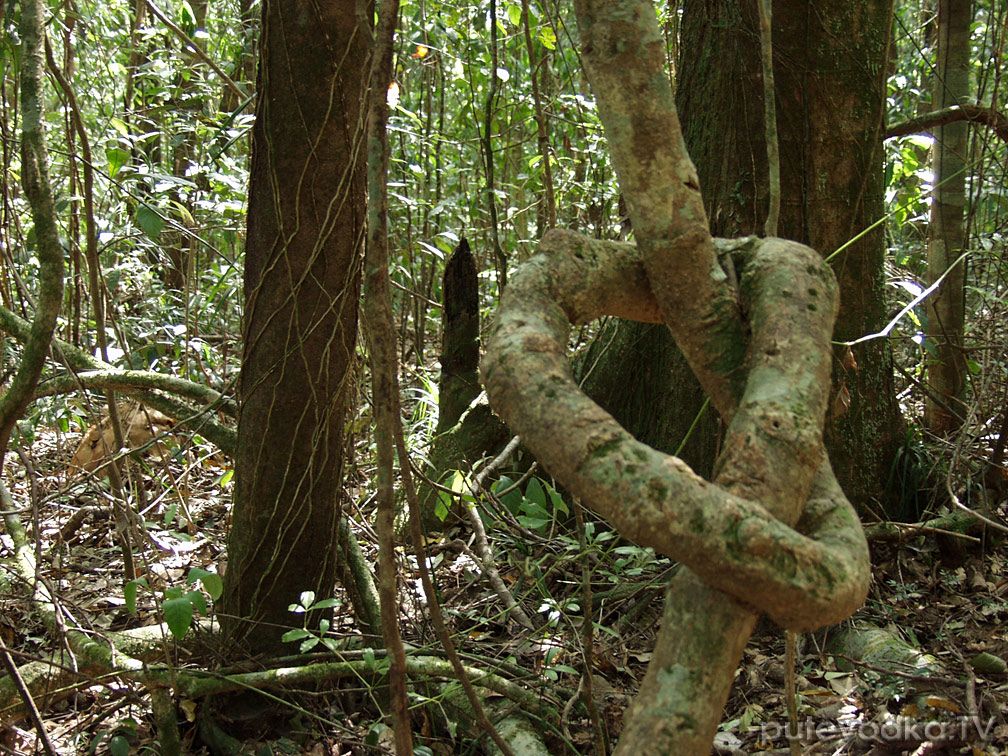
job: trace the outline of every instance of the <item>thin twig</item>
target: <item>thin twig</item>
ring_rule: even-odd
[[[589,713],[594,736],[596,753],[602,755],[608,753],[605,733],[600,716],[592,693],[594,656],[594,623],[593,594],[591,584],[591,570],[587,561],[588,546],[582,504],[576,499],[573,506],[581,559],[583,597],[583,630],[582,635],[583,653],[583,668],[579,689],[580,696]]]
[[[229,89],[241,100],[249,95],[225,73],[188,35],[160,10],[152,0],[145,0],[147,5],[155,16],[161,20],[196,56],[210,67],[221,79],[225,86]]]
[[[505,756],[516,756],[489,720],[466,672],[447,628],[430,572],[423,543],[423,531],[419,511],[420,503],[413,480],[401,422],[397,422],[395,428],[396,446],[401,462],[401,475],[406,494],[414,552],[435,631],[471,706],[477,723],[482,730],[487,733]]]
[[[40,713],[30,692],[22,679],[6,645],[0,640],[0,655],[7,671],[26,707],[45,751],[50,756],[57,756],[55,748],[50,740]]]

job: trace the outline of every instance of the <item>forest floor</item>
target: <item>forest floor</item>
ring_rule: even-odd
[[[843,626],[799,638],[797,664],[798,719],[804,754],[1008,754],[1008,550],[1004,543],[962,539],[949,545],[926,533],[895,543],[872,543],[874,578],[867,604]],[[209,455],[162,461],[147,458],[132,471],[143,483],[145,542],[137,551],[138,571],[145,578],[134,603],[123,594],[123,558],[114,541],[109,486],[104,479],[67,469],[78,436],[44,432],[26,454],[9,453],[4,474],[40,557],[38,574],[57,597],[66,618],[100,639],[107,633],[160,622],[165,589],[184,587],[193,568],[222,573],[231,484],[224,463]],[[572,700],[584,668],[582,554],[575,532],[562,533],[553,522],[541,538],[508,531],[501,523],[487,523],[502,577],[538,628],[534,633],[502,618],[499,602],[476,568],[462,528],[429,542],[448,619],[469,664],[491,666],[565,708],[562,727],[546,736],[550,753],[593,753],[591,721]],[[595,631],[592,644],[592,690],[609,741],[619,738],[623,714],[646,670],[661,616],[663,584],[673,566],[607,532],[605,523],[588,523]],[[146,688],[134,681],[117,675],[74,674],[74,661],[64,654],[61,686],[38,698],[45,730],[58,753],[158,753]],[[335,681],[328,690],[271,691],[289,702],[286,730],[263,751],[265,734],[244,723],[249,752],[339,754],[389,751],[371,692],[360,682]],[[762,621],[744,654],[715,745],[717,753],[787,753],[784,731],[787,715],[784,632]],[[42,625],[17,590],[0,593],[0,636],[18,665],[56,656],[68,645]],[[412,701],[416,739],[436,754],[473,752],[463,736],[472,723],[448,709],[433,688],[418,684]],[[405,639],[417,647],[436,645],[421,602],[414,562],[404,554],[402,626]],[[0,753],[40,753],[40,741],[30,721],[2,711],[19,699],[0,682]],[[184,749],[207,752],[194,725],[201,713],[197,702],[177,701]],[[162,655],[181,667],[217,668],[216,659],[192,655],[166,635]],[[328,637],[354,636],[351,614],[341,610]],[[366,552],[374,554],[367,527],[358,535]],[[3,532],[0,558],[10,557],[11,539]],[[349,490],[349,498],[364,502],[366,492]]]

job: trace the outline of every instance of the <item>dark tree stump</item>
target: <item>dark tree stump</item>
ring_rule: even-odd
[[[464,237],[447,262],[443,278],[443,297],[441,374],[439,384],[439,418],[434,439],[430,447],[428,478],[439,481],[453,470],[466,470],[483,456],[500,450],[511,436],[508,429],[485,402],[472,406],[482,390],[479,378],[479,301],[476,262]],[[442,519],[436,515],[437,491],[423,484],[420,489],[422,519],[428,528],[435,529],[442,527]]]
[[[476,263],[464,236],[447,262],[443,278],[443,296],[441,374],[439,385],[439,420],[436,431],[439,435],[456,425],[464,412],[481,391],[478,372],[479,360],[479,302]]]

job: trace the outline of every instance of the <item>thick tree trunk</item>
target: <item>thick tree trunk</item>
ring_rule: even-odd
[[[606,323],[576,365],[575,372],[583,391],[614,417],[635,438],[662,452],[676,454],[699,475],[709,478],[717,450],[718,414],[709,404],[704,410],[706,396],[664,324],[649,324],[614,318]]]
[[[288,607],[305,590],[314,590],[317,599],[331,595],[335,583],[344,409],[355,347],[365,189],[361,113],[364,83],[359,66],[367,57],[370,34],[365,25],[370,16],[352,0],[303,7],[293,0],[269,0],[263,3],[259,74],[250,189],[245,278],[246,313],[234,503],[221,623],[229,638],[263,654],[281,650],[281,633],[293,622]]]
[[[928,253],[928,284],[933,283],[944,275],[944,280],[928,302],[926,336],[935,349],[928,366],[925,420],[930,430],[938,434],[947,433],[958,428],[964,420],[965,359],[962,351],[965,310],[965,261],[954,264],[962,253],[964,241],[965,174],[968,122],[958,121],[936,128],[932,160],[934,176],[934,188],[931,206]],[[940,0],[938,11],[939,37],[938,41],[934,109],[941,109],[964,103],[969,94],[971,0]]]
[[[822,426],[828,396],[829,338],[836,310],[836,280],[814,250],[777,239],[720,244],[711,239],[695,169],[686,153],[664,65],[663,43],[652,4],[640,0],[575,2],[583,56],[639,247],[597,242],[559,231],[546,235],[539,254],[515,273],[490,336],[482,372],[491,400],[542,463],[569,489],[610,520],[625,535],[689,566],[674,579],[653,660],[620,742],[617,754],[707,754],[742,649],[760,608],[791,630],[827,623],[855,609],[868,589],[867,551],[861,530],[822,456]],[[570,325],[605,314],[667,324],[711,400],[729,425],[712,486],[672,459],[633,439],[606,413],[577,390],[564,354]],[[790,530],[803,508],[812,531],[830,519],[833,524],[809,541]],[[737,286],[729,273],[727,252],[735,252],[742,273]]]
[[[781,162],[782,200],[779,234],[830,255],[882,217],[883,187],[881,152],[885,98],[885,66],[892,0],[866,0],[830,4],[812,11],[804,0],[782,0],[774,4],[773,35]],[[725,0],[684,0],[678,103],[683,120],[684,137],[697,166],[713,230],[720,235],[758,233],[765,219],[768,193],[758,25],[755,2],[736,3]],[[883,498],[893,457],[904,436],[893,386],[891,348],[884,338],[854,346],[857,369],[844,368],[837,359],[834,369],[834,391],[846,390],[852,402],[846,412],[834,414],[827,426],[826,442],[837,476],[848,496],[859,506]],[[844,342],[879,331],[886,322],[887,302],[883,271],[885,248],[881,227],[863,234],[830,261],[840,284],[841,304],[833,339]]]

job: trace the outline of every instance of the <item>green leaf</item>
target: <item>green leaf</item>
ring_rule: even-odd
[[[525,499],[539,505],[545,512],[547,501],[546,495],[541,483],[537,478],[533,477],[528,484],[525,493]]]
[[[123,736],[118,734],[109,739],[109,752],[114,756],[128,756],[130,751],[129,741]]]
[[[187,583],[192,584],[199,580],[203,587],[214,601],[218,600],[222,594],[223,590],[222,579],[220,575],[200,568],[192,568],[188,574]]]
[[[145,578],[132,580],[127,582],[124,587],[124,597],[128,611],[132,614],[136,615],[136,600],[138,592],[138,588],[141,584],[146,587],[147,583]]]
[[[510,489],[507,493],[499,497],[501,504],[507,508],[513,514],[517,514],[520,510],[523,498],[521,492],[516,488],[514,488],[514,481],[507,476],[503,476],[492,486],[493,493]]]
[[[297,628],[288,631],[283,634],[281,638],[282,642],[290,642],[302,640],[307,637],[311,637],[311,633],[305,629]]]
[[[155,211],[145,205],[140,205],[136,208],[135,215],[135,220],[137,224],[149,238],[156,241],[164,227],[164,219]]]
[[[551,51],[556,49],[556,43],[557,39],[554,30],[548,26],[544,26],[539,29],[539,40],[544,47]]]
[[[375,722],[370,726],[369,731],[366,737],[366,743],[371,746],[376,746],[380,743],[379,739],[381,735],[385,730],[389,729],[388,725],[381,722]]]
[[[569,509],[561,494],[556,489],[551,486],[547,485],[546,489],[553,507],[554,511],[559,512],[565,515],[569,515]]]
[[[545,532],[550,522],[550,518],[538,518],[519,516],[517,519],[520,525],[529,530],[541,533]]]
[[[520,26],[522,13],[520,5],[516,4],[509,4],[507,8],[507,12],[509,20],[513,26]]]
[[[124,121],[113,116],[109,121],[109,125],[124,137],[129,137],[129,127]]]
[[[130,159],[130,154],[128,151],[118,147],[110,147],[106,149],[106,157],[108,164],[110,177],[115,178],[122,167]]]
[[[559,664],[552,666],[551,670],[552,669],[558,672],[562,672],[573,675],[578,674],[577,670],[572,667],[568,665]]]
[[[300,605],[306,609],[311,609],[314,603],[315,597],[315,592],[309,590],[301,593],[299,597]]]
[[[207,605],[205,597],[201,591],[194,590],[187,593],[185,597],[189,600],[195,610],[199,611],[200,615],[207,616]]]
[[[188,597],[169,598],[164,602],[163,609],[166,622],[172,634],[179,639],[183,638],[191,624],[193,613],[193,606]]]
[[[445,521],[450,511],[450,497],[445,491],[438,491],[438,498],[435,504],[435,515],[441,522]]]

